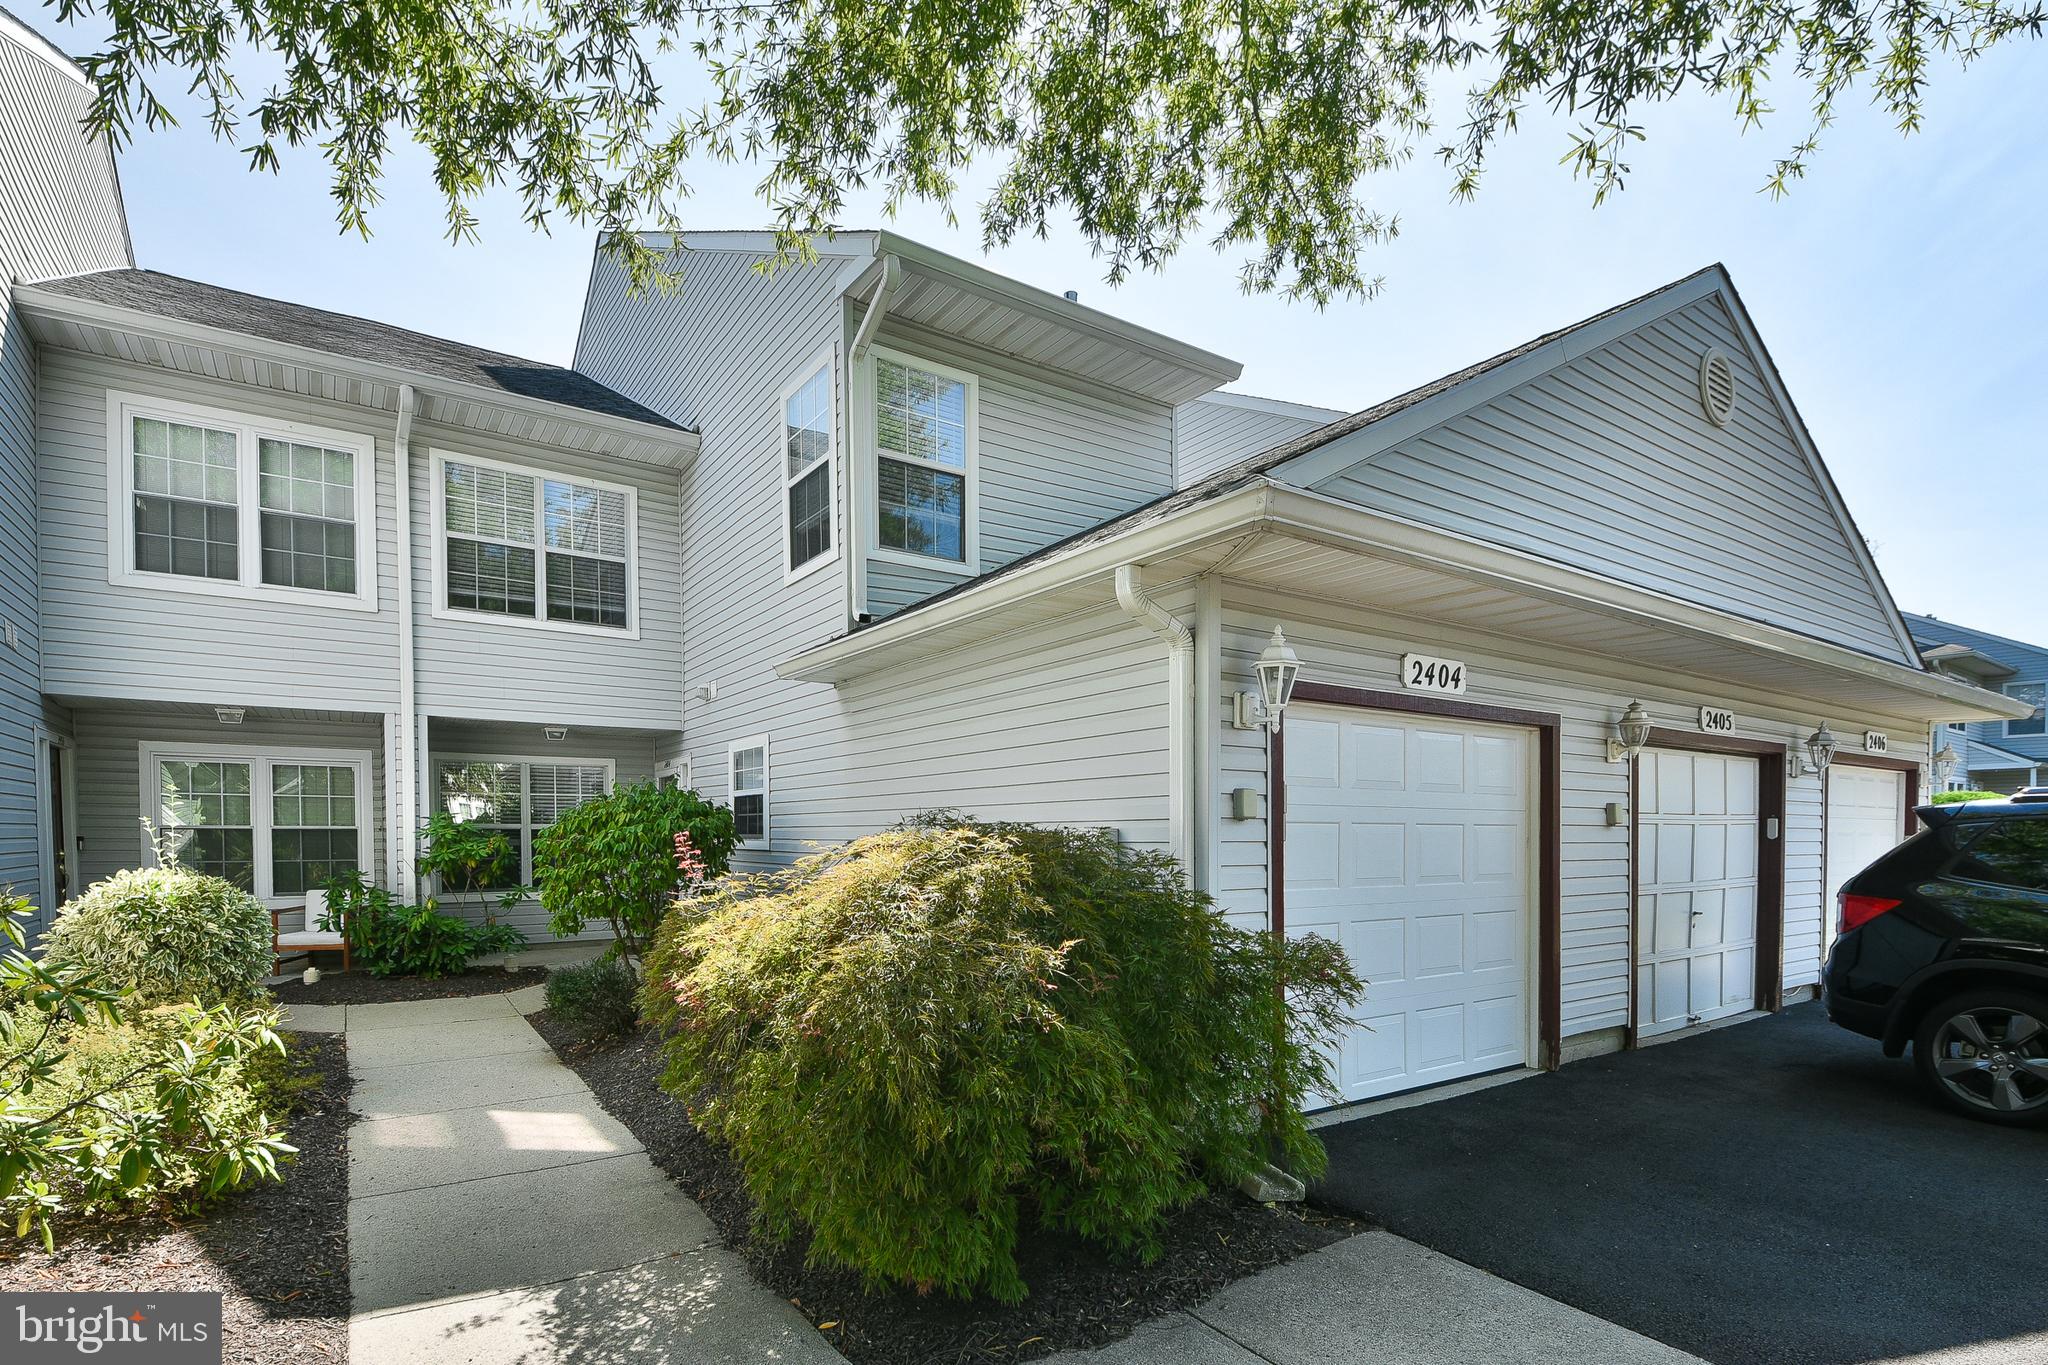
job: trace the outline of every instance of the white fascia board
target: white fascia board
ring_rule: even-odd
[[[1350,415],[1346,410],[1332,409],[1285,400],[1224,390],[1217,390],[1188,402],[1214,405],[1312,421],[1326,424]]]
[[[340,356],[334,353],[260,337],[251,334],[60,294],[29,284],[17,284],[13,291],[16,304],[30,318],[109,329],[153,340],[217,348],[321,372],[346,375],[393,387],[411,385],[418,393],[449,397],[506,410],[539,414],[605,435],[666,445],[693,460],[700,442],[696,433],[623,418],[390,365]],[[673,462],[635,461],[673,469]]]

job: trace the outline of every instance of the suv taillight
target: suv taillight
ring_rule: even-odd
[[[1901,902],[1896,899],[1859,895],[1842,892],[1839,897],[1839,932],[1846,933],[1897,907]]]

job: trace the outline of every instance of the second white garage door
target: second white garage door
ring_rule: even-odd
[[[1529,1054],[1529,965],[1533,932],[1532,735],[1510,727],[1299,703],[1286,712],[1286,929],[1289,934],[1317,933],[1341,943],[1368,984],[1358,1023],[1339,1050],[1337,1103],[1364,1099],[1522,1064]]]
[[[1759,824],[1759,766],[1756,758],[1647,749],[1638,758],[1636,886],[1637,1032],[1643,1038],[1753,1009],[1756,1000]]]

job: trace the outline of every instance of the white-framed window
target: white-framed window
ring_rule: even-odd
[[[785,582],[792,582],[836,559],[834,533],[837,492],[835,446],[834,358],[829,351],[815,360],[803,377],[782,392],[779,398]]]
[[[687,753],[674,759],[658,763],[655,770],[655,779],[657,786],[666,789],[694,790],[692,758]]]
[[[2006,696],[2031,703],[2034,709],[2031,717],[2024,719],[2008,719],[2005,723],[2005,733],[2008,737],[2039,736],[2048,731],[2048,713],[2044,713],[2044,703],[2048,703],[2048,683],[2037,682],[2008,683],[2003,690]]]
[[[728,749],[729,795],[734,816],[735,831],[740,845],[747,847],[766,847],[769,839],[769,742],[767,736],[756,736],[731,744]]]
[[[367,752],[336,749],[286,749],[214,744],[190,745],[144,741],[139,745],[142,811],[167,849],[183,866],[224,878],[274,907],[302,903],[307,891],[320,889],[332,876],[351,870],[373,869],[371,757]]]
[[[374,441],[369,436],[147,396],[108,392],[109,581],[120,586],[288,601],[358,610],[376,611]]]
[[[533,883],[533,836],[568,810],[612,792],[616,765],[609,759],[517,757],[492,755],[435,755],[434,764],[438,807],[460,821],[505,834],[517,851],[517,867],[488,891]]]
[[[971,575],[978,564],[978,382],[972,374],[875,346],[863,362],[865,427],[871,447],[874,497],[870,511],[874,553],[878,558],[928,566],[949,565]]]
[[[637,638],[637,498],[633,488],[510,465],[488,459],[436,450],[432,461],[436,591],[434,615]]]

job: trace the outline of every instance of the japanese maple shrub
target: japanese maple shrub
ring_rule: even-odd
[[[551,932],[563,938],[580,933],[593,921],[609,924],[627,962],[637,962],[665,912],[675,901],[685,876],[677,861],[677,835],[686,834],[701,863],[700,875],[719,877],[726,872],[736,840],[731,810],[708,802],[693,791],[646,783],[622,788],[566,812],[534,837],[534,873]]]
[[[808,1232],[812,1257],[858,1269],[873,1283],[1017,1299],[1026,1292],[1013,1253],[1021,1228],[1035,1220],[1140,1256],[1154,1254],[1167,1213],[1273,1159],[1315,1175],[1326,1157],[1300,1113],[1310,1094],[1330,1089],[1326,1056],[1363,989],[1338,946],[1314,937],[1283,941],[1228,926],[1167,855],[1121,847],[1107,834],[928,817],[681,903],[659,932],[642,984],[642,1012],[666,1029],[664,1085],[735,1155],[771,1236]]]

